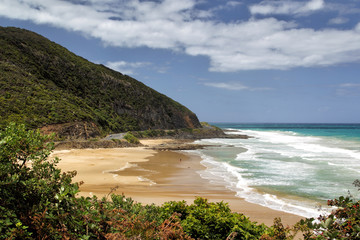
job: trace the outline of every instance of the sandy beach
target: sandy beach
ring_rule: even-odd
[[[196,197],[203,197],[216,202],[223,201],[228,203],[233,211],[239,212],[244,214],[254,221],[272,226],[274,217],[280,217],[286,225],[293,225],[302,217],[278,211],[247,202],[235,196],[235,192],[229,190],[222,186],[209,183],[209,181],[201,178],[198,172],[204,169],[199,156],[177,151],[157,151],[149,149],[146,147],[138,147],[136,148],[85,149],[78,149],[54,151],[53,156],[58,156],[61,160],[58,166],[64,171],[68,171],[77,170],[77,175],[73,180],[78,182],[82,181],[85,183],[80,187],[81,195],[86,196],[96,195],[100,197],[108,194],[113,187],[118,187],[115,193],[122,194],[144,204],[148,204],[152,203],[159,204],[173,200],[178,201],[185,200],[190,205]],[[156,145],[172,140],[143,140],[142,143],[148,146]]]

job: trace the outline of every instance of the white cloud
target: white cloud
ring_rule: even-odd
[[[142,67],[150,65],[150,63],[146,62],[129,62],[121,61],[118,61],[114,62],[107,62],[105,65],[110,68],[116,71],[123,73],[123,74],[132,75],[136,74],[135,70],[138,68],[142,68]]]
[[[333,18],[329,20],[329,24],[332,24],[337,25],[346,23],[350,20],[348,18],[340,17],[335,17],[337,18]]]
[[[244,4],[242,2],[234,1],[230,1],[226,3],[226,6],[233,7],[234,7]]]
[[[219,83],[211,82],[213,83],[209,82],[207,83],[203,83],[203,85],[211,87],[224,89],[229,90],[246,90],[249,88],[239,83],[225,83],[217,82]]]
[[[262,1],[261,3],[250,6],[249,9],[252,14],[260,14],[264,15],[277,14],[306,14],[322,9],[325,5],[324,0],[299,1],[294,1],[286,0],[278,1],[270,0],[268,1]]]
[[[360,34],[353,30],[343,31],[331,29],[319,31],[311,29],[304,29],[288,28],[288,23],[268,18],[270,19],[254,20],[244,23],[236,25],[219,27],[218,33],[222,36],[237,36],[236,39],[229,37],[216,37],[208,40],[207,45],[190,46],[185,50],[192,55],[202,55],[209,56],[211,60],[211,66],[210,70],[215,71],[229,72],[233,71],[254,69],[287,69],[297,67],[327,66],[345,62],[356,61],[360,61],[360,56],[356,55],[360,53]]]
[[[223,89],[235,91],[241,91],[245,90],[252,91],[260,91],[273,90],[270,88],[254,88],[246,86],[240,83],[234,82],[229,83],[221,82],[206,82],[201,84],[210,87],[218,88]]]
[[[342,63],[360,61],[360,23],[353,30],[344,30],[328,29],[316,30],[309,28],[300,28],[293,23],[278,20],[274,18],[256,19],[252,18],[246,21],[233,22],[227,23],[216,21],[208,18],[212,13],[204,10],[200,11],[196,8],[198,0],[175,0],[151,1],[130,0],[126,1],[112,0],[97,1],[93,0],[83,0],[81,5],[70,1],[58,0],[0,0],[0,16],[16,19],[30,20],[36,23],[49,24],[72,31],[78,31],[90,37],[98,38],[108,45],[123,47],[147,47],[157,49],[166,49],[174,51],[180,51],[193,56],[203,55],[210,59],[210,71],[231,72],[245,70],[268,69],[288,69],[298,67],[309,67],[328,66]],[[313,0],[305,2],[280,1],[278,6],[273,4],[276,1],[267,1],[257,6],[274,7],[267,12],[277,11],[289,13],[294,12],[303,13],[323,8],[323,1]],[[126,66],[129,74],[135,68]],[[118,65],[117,68],[126,67]]]
[[[324,6],[325,5],[324,0],[312,0],[308,2],[304,7],[305,11],[308,10],[314,11],[322,9]]]
[[[241,5],[243,5],[243,3],[242,2],[234,1],[229,1],[222,5],[219,5],[211,9],[210,11],[218,11],[232,9],[235,7],[237,7]]]

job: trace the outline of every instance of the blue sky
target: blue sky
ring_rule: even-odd
[[[136,0],[0,0],[0,25],[24,28],[38,33],[93,62],[102,64],[133,77],[160,92],[183,104],[196,113],[201,121],[216,122],[297,122],[360,123],[360,0],[305,0],[301,1],[277,0],[260,1],[256,0],[157,0],[150,1]]]

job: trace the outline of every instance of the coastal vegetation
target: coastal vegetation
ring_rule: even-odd
[[[244,215],[232,212],[225,202],[211,203],[202,198],[198,198],[190,205],[183,201],[177,202],[171,201],[157,207],[153,204],[144,206],[122,195],[116,195],[111,193],[106,197],[99,199],[95,196],[91,198],[77,197],[81,183],[73,183],[72,179],[77,172],[62,173],[55,165],[61,160],[48,158],[54,146],[50,136],[42,135],[39,130],[26,130],[25,126],[12,123],[0,133],[0,239],[7,239],[293,239],[295,234],[302,231],[304,239],[359,239],[360,226],[360,202],[350,197],[343,197],[327,202],[331,206],[336,206],[335,210],[328,216],[320,216],[317,223],[310,219],[303,220],[293,227],[284,227],[280,219],[275,219],[274,225],[270,227],[252,222]],[[354,183],[359,187],[359,180]]]
[[[99,135],[111,132],[125,132],[134,130],[196,128],[201,126],[195,114],[179,103],[157,92],[131,77],[112,70],[102,65],[92,63],[72,53],[63,47],[35,33],[26,30],[10,27],[6,28],[0,27],[0,115],[0,129],[4,129],[9,122],[25,123],[27,127],[34,129],[48,126],[57,125],[52,130],[58,133],[58,138],[67,138],[71,132],[80,132],[71,138],[75,138],[82,134],[82,138],[95,137]],[[64,131],[64,127],[69,129]]]
[[[139,139],[129,132],[124,135],[124,139],[126,139],[129,143],[138,144],[140,143]]]

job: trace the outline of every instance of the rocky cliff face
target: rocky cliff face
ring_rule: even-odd
[[[59,129],[56,124],[63,126],[83,123],[82,126],[91,126],[95,135],[104,132],[121,132],[131,130],[160,129],[195,128],[201,127],[196,115],[184,106],[148,87],[136,80],[128,76],[112,70],[102,65],[94,64],[76,55],[59,45],[35,33],[26,30],[14,28],[0,28],[0,113],[2,117],[0,121],[0,128],[4,127],[9,121],[25,122],[30,128],[37,128],[54,125],[48,129]],[[75,128],[82,136],[86,131]],[[60,131],[67,131],[66,128]]]

